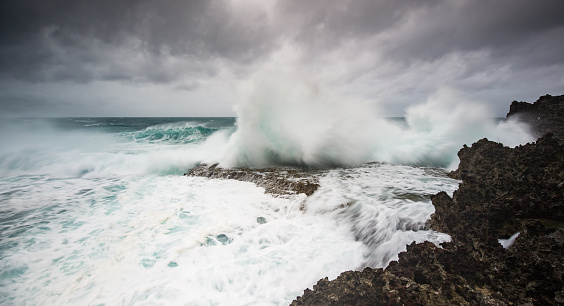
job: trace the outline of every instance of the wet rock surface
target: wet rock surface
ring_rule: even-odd
[[[293,301],[292,305],[564,305],[564,142],[559,138],[564,130],[564,125],[551,124],[550,129],[554,134],[548,133],[534,143],[512,148],[483,139],[459,151],[460,167],[450,175],[463,181],[451,197],[442,191],[431,198],[436,210],[428,224],[432,229],[450,234],[453,241],[436,246],[429,242],[408,245],[406,252],[399,253],[399,260],[382,269],[367,268],[362,271],[346,271],[334,280],[321,279],[311,290],[307,288],[302,296]],[[497,239],[506,239],[519,232],[513,245],[505,249]],[[537,114],[556,111],[537,109]]]
[[[265,192],[278,196],[304,193],[308,196],[312,194],[319,188],[318,178],[327,171],[316,169],[286,168],[259,168],[255,169],[249,168],[232,168],[228,169],[219,167],[217,164],[212,165],[202,164],[185,173],[186,176],[194,176],[205,177],[215,179],[231,179],[255,183],[256,185],[265,189]]]

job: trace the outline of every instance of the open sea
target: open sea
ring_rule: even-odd
[[[446,176],[446,169],[456,167],[458,148],[482,137],[482,123],[452,131],[440,120],[421,122],[416,118],[382,119],[375,126],[357,122],[337,125],[296,118],[286,121],[246,113],[238,118],[88,118],[4,119],[0,126],[0,305],[286,305],[322,278],[334,279],[343,271],[385,266],[413,241],[439,243],[450,240],[448,235],[425,229],[425,223],[434,210],[429,196],[444,191],[452,194],[459,182]],[[320,180],[321,187],[309,198],[303,194],[276,197],[249,182],[182,176],[186,171],[202,162],[219,162],[221,166],[308,166],[329,169]],[[489,130],[502,129],[488,137],[503,137],[515,130],[515,125],[493,122]],[[514,146],[529,140],[506,136]]]

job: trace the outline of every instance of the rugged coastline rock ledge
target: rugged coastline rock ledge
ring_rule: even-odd
[[[316,169],[282,168],[259,168],[255,169],[249,168],[235,168],[227,169],[218,167],[218,164],[209,165],[205,164],[200,164],[183,175],[190,176],[196,176],[217,179],[232,179],[254,183],[258,186],[264,188],[266,192],[277,196],[281,196],[304,193],[308,196],[312,194],[319,188],[318,179],[325,171]]]
[[[367,268],[362,271],[346,271],[334,280],[322,279],[311,290],[307,288],[302,296],[293,301],[292,305],[553,305],[564,305],[564,96],[545,95],[533,104],[514,101],[506,118],[516,117],[529,124],[539,139],[535,142],[512,149],[486,139],[479,140],[470,147],[464,146],[459,152],[460,163],[458,169],[448,175],[462,181],[452,198],[443,192],[431,197],[436,210],[426,226],[435,230],[448,233],[453,240],[438,247],[429,242],[408,245],[406,252],[399,253],[399,260],[382,269]],[[192,169],[185,175],[253,182],[275,196],[303,193],[309,196],[319,187],[318,178],[324,174],[325,170],[288,168],[264,169],[234,168],[228,169],[202,164]]]
[[[546,94],[533,104],[522,102],[513,102],[507,117],[518,116],[529,124],[542,137],[533,143],[511,149],[500,144],[483,139],[459,151],[460,166],[450,175],[463,181],[451,199],[444,191],[431,198],[436,210],[428,224],[432,229],[450,234],[453,240],[438,247],[429,242],[408,245],[406,252],[399,253],[399,260],[382,269],[367,268],[362,271],[346,271],[334,280],[321,279],[311,290],[307,288],[302,296],[293,301],[292,305],[541,305],[564,305],[564,96],[553,97]]]

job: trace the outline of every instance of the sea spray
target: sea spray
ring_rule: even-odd
[[[292,80],[290,76],[277,74],[259,75],[255,79],[238,86],[238,102],[235,106],[237,116],[237,129],[230,139],[222,162],[223,166],[264,166],[285,164],[315,166],[352,165],[369,159],[370,152],[362,149],[370,140],[370,131],[375,122],[370,121],[370,105],[359,101],[349,104],[344,103],[336,97],[314,84],[299,80]]]
[[[339,96],[317,84],[294,75],[266,73],[260,73],[250,80],[241,83],[237,89],[238,100],[234,109],[237,114],[237,129],[230,138],[220,159],[223,167],[240,166],[261,167],[284,164],[319,167],[348,166],[374,161],[410,165],[445,167],[455,167],[457,162],[456,153],[463,144],[470,144],[485,137],[513,146],[534,140],[525,125],[515,121],[498,123],[492,116],[485,104],[466,100],[457,92],[451,89],[440,89],[425,102],[409,107],[405,113],[405,126],[380,117],[374,104],[366,101]]]
[[[406,126],[401,132],[400,136],[390,143],[382,144],[387,156],[376,155],[376,159],[399,164],[431,166],[453,169],[457,167],[458,161],[456,154],[463,144],[469,145],[482,138],[489,138],[509,146],[514,146],[534,141],[527,126],[514,120],[506,121],[497,120],[491,116],[491,112],[486,104],[465,99],[461,93],[449,88],[442,88],[429,97],[425,102],[408,107],[405,114]]]

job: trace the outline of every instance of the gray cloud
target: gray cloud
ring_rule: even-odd
[[[208,62],[216,58],[224,58],[237,61],[248,62],[267,53],[268,49],[273,47],[261,24],[262,20],[245,20],[243,16],[235,16],[229,7],[210,1],[69,1],[62,0],[43,1],[4,1],[0,16],[0,39],[3,43],[0,49],[0,69],[2,77],[40,81],[72,80],[81,82],[96,79],[122,79],[155,82],[168,82],[184,74],[209,75],[214,73],[214,68]]]
[[[359,0],[361,1],[291,1],[283,2],[285,11],[288,15],[303,14],[298,37],[304,44],[318,44],[319,50],[334,46],[347,39],[366,39],[390,30],[393,34],[382,48],[386,49],[387,55],[399,58],[418,58],[428,60],[440,57],[446,53],[456,51],[478,50],[484,48],[506,50],[511,47],[518,46],[547,32],[564,27],[564,22],[560,13],[564,8],[564,2],[551,0],[531,1],[518,0],[513,1],[379,1]],[[542,41],[561,48],[564,43],[552,35],[551,41]]]
[[[451,52],[489,49],[495,59],[533,55],[527,58],[534,64],[548,64],[563,61],[558,51],[563,50],[564,42],[553,35],[544,35],[552,31],[561,32],[564,22],[560,15],[564,8],[563,1],[367,1],[278,1],[271,16],[260,10],[244,10],[238,14],[229,2],[199,1],[111,1],[25,0],[21,1],[4,1],[0,12],[0,39],[3,43],[0,49],[0,68],[4,77],[38,80],[63,79],[83,81],[93,79],[140,79],[156,82],[167,82],[183,73],[158,62],[172,57],[185,65],[182,70],[192,73],[214,73],[214,69],[200,63],[219,58],[247,64],[265,57],[278,48],[282,40],[291,39],[312,58],[336,48],[348,40],[370,39],[387,32],[388,36],[378,41],[380,45],[374,47],[392,60],[402,61],[418,59],[433,60]],[[128,61],[141,67],[134,69],[126,66]],[[143,62],[157,62],[154,66]]]
[[[484,99],[502,100],[513,92],[535,97],[549,90],[561,90],[564,86],[562,71],[564,64],[564,20],[559,16],[564,9],[564,2],[556,0],[501,0],[457,1],[403,0],[373,1],[369,0],[283,1],[225,1],[127,0],[117,1],[24,0],[0,2],[0,82],[56,83],[63,90],[68,83],[84,84],[99,81],[129,84],[160,84],[173,90],[190,91],[207,90],[206,81],[218,82],[246,77],[262,67],[278,60],[279,52],[290,47],[296,60],[282,66],[286,68],[309,71],[326,78],[332,85],[338,83],[369,98],[385,100],[396,112],[416,100],[420,100],[441,86],[453,86]],[[30,98],[21,92],[3,96],[4,109],[19,100],[19,106],[10,106],[13,111],[29,108],[48,108],[50,103],[41,103],[41,97]],[[533,83],[525,81],[529,75],[537,76]],[[509,100],[521,98],[512,95]]]

